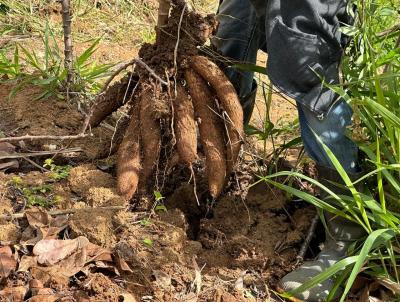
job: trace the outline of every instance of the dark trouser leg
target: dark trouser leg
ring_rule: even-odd
[[[255,64],[258,50],[265,36],[263,31],[264,21],[257,17],[254,7],[249,0],[223,0],[220,6],[217,18],[220,22],[216,37],[211,41],[227,60],[233,64],[236,62]],[[257,85],[253,79],[254,73],[227,67],[225,72],[235,87],[241,100],[244,112],[244,124],[249,122],[254,106]]]
[[[345,39],[339,30],[340,22],[346,22],[347,17],[345,12],[346,4],[345,0],[268,0],[266,12],[266,33],[268,56],[267,71],[274,85],[297,101],[302,136],[306,151],[318,163],[320,174],[320,181],[328,185],[329,180],[342,183],[341,179],[337,172],[332,169],[332,164],[322,146],[316,138],[316,135],[329,147],[349,175],[356,178],[359,171],[357,153],[357,147],[345,134],[346,127],[351,123],[352,112],[350,107],[333,92],[323,84],[321,78],[328,84],[339,84],[338,68],[345,43]],[[308,261],[296,270],[285,276],[281,281],[280,285],[283,290],[288,291],[295,289],[313,277],[322,272],[344,257],[348,246],[364,234],[363,229],[359,226],[344,219],[335,217],[330,214],[325,214],[329,231],[322,251],[314,261]],[[326,280],[300,294],[296,295],[297,299],[313,302],[320,301],[325,301],[334,284],[333,280]],[[330,186],[332,190],[338,194],[343,194],[343,190]]]

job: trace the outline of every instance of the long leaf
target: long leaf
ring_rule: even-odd
[[[367,238],[358,256],[357,256],[356,262],[350,275],[349,279],[347,280],[345,289],[340,301],[340,302],[344,301],[356,278],[361,269],[363,264],[368,258],[369,252],[373,249],[383,245],[395,236],[397,234],[391,229],[379,229],[372,232]]]

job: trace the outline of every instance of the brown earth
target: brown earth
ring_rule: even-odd
[[[67,179],[55,183],[47,173],[30,171],[37,168],[20,159],[21,169],[11,174],[0,173],[0,215],[20,212],[27,208],[26,199],[13,185],[13,177],[18,174],[25,187],[52,185],[52,192],[45,197],[60,196],[59,201],[51,209],[77,209],[76,213],[69,216],[68,227],[59,234],[59,238],[74,238],[81,236],[88,238],[90,242],[112,250],[117,266],[98,262],[89,265],[73,277],[60,280],[34,270],[22,273],[13,273],[0,285],[0,289],[26,287],[32,278],[47,284],[60,297],[60,301],[226,301],[248,301],[281,300],[273,294],[277,282],[284,274],[295,267],[297,254],[314,212],[312,208],[296,208],[287,201],[284,194],[263,184],[259,184],[233,195],[233,190],[229,190],[212,206],[201,196],[202,205],[198,208],[192,185],[185,184],[179,177],[167,181],[172,183],[163,202],[167,210],[150,211],[147,207],[136,206],[134,211],[129,208],[120,212],[98,208],[125,205],[124,201],[116,192],[116,183],[113,157],[108,158],[113,131],[100,125],[92,130],[92,135],[76,141],[27,141],[17,144],[17,152],[26,152],[78,147],[84,152],[59,155],[54,158],[61,164],[69,163],[74,166]],[[79,133],[84,117],[78,111],[75,104],[53,99],[33,100],[41,91],[35,87],[28,87],[15,95],[10,101],[7,97],[14,85],[0,84],[0,130],[5,136],[36,135],[69,135]],[[22,255],[18,248],[26,225],[25,219],[9,221],[0,219],[0,245],[7,244],[13,246],[14,253]],[[129,40],[120,45],[103,42],[96,54],[96,59],[105,62],[131,58],[137,55],[137,50]],[[292,106],[280,96],[275,96],[272,120],[276,122],[287,113],[290,119],[294,117]],[[253,120],[254,124],[260,125],[265,113],[263,98],[260,91]],[[89,43],[76,43],[77,54],[88,47]],[[87,31],[87,25],[77,23],[77,30]],[[32,158],[40,165],[47,157]],[[253,180],[244,167],[247,163],[243,163],[243,174]],[[115,121],[109,118],[108,123],[114,126]],[[148,204],[154,204],[151,197]]]
[[[50,178],[50,174],[37,171],[28,172],[34,167],[26,165],[26,173],[18,172],[24,187],[52,185],[51,196],[59,196],[59,202],[53,205],[52,209],[80,209],[93,206],[90,210],[79,210],[69,217],[68,227],[58,236],[73,238],[84,235],[92,243],[109,248],[129,265],[130,271],[119,270],[119,276],[112,267],[96,264],[85,268],[85,274],[79,273],[75,278],[51,280],[49,287],[64,298],[70,296],[81,297],[75,301],[120,301],[123,294],[130,293],[139,301],[217,301],[251,301],[250,296],[262,299],[273,295],[277,280],[296,265],[296,256],[314,212],[309,208],[297,209],[287,202],[284,193],[261,184],[251,187],[245,199],[228,192],[211,207],[202,199],[203,206],[199,207],[191,185],[177,182],[167,195],[164,202],[167,211],[115,211],[101,209],[97,207],[124,205],[124,201],[116,192],[115,175],[100,170],[93,164],[83,164],[93,160],[99,167],[112,172],[113,158],[101,162],[95,159],[108,150],[112,132],[106,129],[94,128],[93,136],[74,142],[26,142],[18,147],[20,153],[29,150],[45,150],[50,143],[58,148],[76,146],[85,151],[77,157],[60,157],[60,161],[72,163],[76,166],[71,170],[68,179],[56,182]],[[1,85],[0,109],[4,114],[0,122],[0,129],[7,135],[42,134],[66,135],[78,132],[83,119],[74,106],[52,99],[32,101],[39,91],[34,88],[28,88],[16,95],[11,102],[6,98],[11,86]],[[0,174],[0,214],[19,212],[26,207],[26,199],[12,186],[14,174]],[[27,222],[23,220],[1,221],[0,241],[15,244],[19,242]],[[49,282],[48,277],[32,269],[23,280],[19,272],[6,282],[7,287],[26,284],[33,277]],[[39,165],[45,157],[35,159]]]
[[[277,280],[295,266],[297,252],[303,236],[313,215],[313,211],[306,208],[290,210],[283,194],[260,183],[250,189],[246,199],[231,195],[224,196],[215,204],[207,219],[197,206],[191,185],[183,185],[164,201],[167,211],[147,212],[113,211],[96,208],[79,211],[69,217],[67,232],[70,238],[85,236],[91,242],[112,250],[129,265],[131,271],[125,271],[120,275],[116,275],[112,268],[89,267],[84,276],[78,275],[79,283],[73,277],[67,282],[55,279],[50,282],[50,287],[64,297],[84,291],[89,301],[118,301],[121,294],[130,293],[138,300],[151,296],[154,301],[195,301],[197,294],[197,301],[252,301],[244,298],[244,293],[252,291],[259,299],[271,295]],[[115,179],[109,174],[101,171],[92,165],[84,165],[73,168],[68,179],[57,183],[64,189],[64,200],[54,208],[80,208],[94,205],[121,205],[121,200],[115,194]],[[2,222],[0,239],[15,242],[21,234],[23,221],[15,221],[11,223]],[[48,173],[31,172],[26,174],[19,174],[25,186],[50,183]],[[10,184],[13,174],[1,174],[1,184],[3,188],[5,207],[20,197],[13,195]],[[12,212],[12,207],[3,209],[3,213]],[[5,235],[10,228],[13,228],[12,236]],[[44,277],[35,273],[34,277],[39,280]],[[292,211],[290,219],[285,209]],[[196,269],[201,279],[195,279]],[[218,300],[217,296],[223,296],[223,300]]]
[[[41,91],[36,87],[29,86],[20,91],[10,99],[9,96],[13,88],[13,84],[0,84],[0,129],[4,136],[39,135],[52,135],[59,136],[79,134],[83,124],[84,116],[77,111],[77,105],[53,98],[34,100]],[[82,149],[82,153],[76,153],[72,155],[81,161],[82,159],[91,160],[107,156],[109,152],[111,139],[113,135],[113,131],[107,128],[102,127],[92,128],[91,135],[82,139],[74,141],[64,140],[66,141],[56,140],[48,141],[44,140],[38,141],[25,141],[25,145],[19,146],[26,151],[31,150],[50,150],[64,148],[71,148],[78,147]]]

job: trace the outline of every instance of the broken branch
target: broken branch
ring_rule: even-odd
[[[304,258],[308,247],[309,247],[310,243],[315,232],[316,227],[319,220],[319,217],[318,212],[313,218],[306,237],[301,247],[298,255],[297,258],[299,261],[303,261]]]
[[[7,159],[15,159],[20,158],[35,157],[49,155],[53,155],[63,153],[81,152],[84,151],[80,148],[71,148],[67,149],[63,149],[52,151],[43,151],[27,153],[12,153],[0,156],[0,160]]]
[[[51,216],[58,216],[62,215],[73,214],[80,211],[97,209],[101,209],[113,211],[118,210],[123,210],[127,207],[121,206],[110,206],[108,207],[99,207],[95,208],[89,207],[77,209],[70,209],[60,210],[48,211],[47,214]],[[10,214],[0,215],[0,220],[5,220],[20,219],[24,217],[25,217],[25,212],[21,212],[21,213]]]
[[[81,133],[80,134],[74,135],[61,136],[49,135],[41,135],[37,136],[27,135],[16,137],[10,137],[0,138],[0,143],[3,142],[8,142],[28,140],[74,140],[82,138],[87,136],[89,134]]]

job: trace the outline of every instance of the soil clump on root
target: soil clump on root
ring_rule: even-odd
[[[169,12],[168,5],[172,6],[169,14],[160,15],[157,31],[156,43],[143,45],[139,52],[140,60],[135,61],[134,77],[137,81],[137,86],[128,101],[128,105],[135,107],[140,115],[132,114],[130,124],[139,126],[140,132],[139,139],[133,138],[132,132],[127,132],[118,153],[117,170],[127,172],[118,176],[120,194],[129,200],[138,192],[145,195],[152,188],[162,191],[165,180],[172,169],[171,162],[179,162],[190,170],[190,178],[195,183],[197,179],[206,178],[208,190],[212,198],[218,198],[237,162],[243,138],[243,113],[236,91],[219,67],[202,54],[200,50],[216,28],[216,21],[213,15],[204,16],[192,11],[183,1],[173,1],[165,7],[165,12]],[[113,104],[94,106],[95,125],[101,120],[96,117],[104,117],[116,110],[122,102],[114,98]],[[196,122],[200,129],[199,134],[205,154],[206,175],[196,175],[200,170],[192,169],[197,160],[203,157],[197,149],[197,139]],[[119,90],[112,86],[105,93],[100,102],[109,102],[114,91]],[[127,146],[139,146],[140,154]],[[125,78],[119,85],[128,83]],[[140,165],[136,162],[139,154]]]

